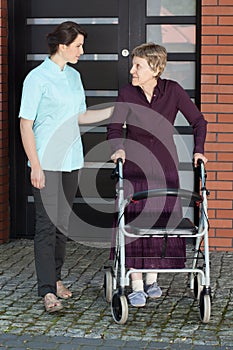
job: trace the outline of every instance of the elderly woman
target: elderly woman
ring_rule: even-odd
[[[122,158],[124,165],[125,191],[126,195],[136,192],[154,188],[179,188],[178,167],[178,158],[176,148],[173,139],[175,117],[180,110],[192,127],[194,135],[194,147],[193,154],[195,167],[197,163],[197,159],[202,159],[206,164],[207,160],[204,154],[204,147],[207,123],[201,113],[185,91],[177,82],[160,78],[165,68],[167,60],[167,53],[164,47],[151,43],[145,43],[133,49],[132,54],[132,67],[130,71],[133,81],[120,90],[115,109],[108,127],[107,136],[114,153],[111,158],[115,163],[118,158]],[[169,238],[167,242],[162,238],[151,238],[127,239],[126,244],[126,264],[129,269],[140,268],[144,269],[169,268],[184,268],[186,254],[185,239],[181,238]],[[137,226],[143,223],[151,227],[155,224],[160,226],[177,225],[182,217],[181,206],[178,199],[173,197],[168,197],[164,199],[151,198],[132,203],[126,208],[125,217],[126,222]],[[157,273],[146,273],[145,287],[141,273],[136,272],[131,274],[132,282],[132,292],[128,297],[132,306],[141,307],[145,305],[147,297],[156,298],[161,296],[162,292],[157,283]],[[113,259],[114,250],[112,247],[110,255]],[[126,134],[123,139],[123,130]]]

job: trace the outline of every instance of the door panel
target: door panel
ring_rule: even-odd
[[[29,17],[42,17],[46,18],[50,17],[54,18],[55,17],[105,17],[118,16],[119,6],[120,1],[116,0],[100,0],[96,1],[90,0],[69,0],[68,5],[63,1],[59,0],[55,1],[56,0],[41,0],[39,1],[35,0],[31,0],[29,7],[29,11],[27,15]]]
[[[50,32],[60,23],[66,20],[72,20],[77,22],[87,31],[88,35],[84,46],[85,54],[77,65],[73,65],[81,74],[86,94],[88,107],[115,101],[120,85],[128,83],[128,58],[120,55],[121,49],[128,46],[128,35],[124,35],[129,32],[127,15],[128,11],[128,0],[101,0],[97,1],[89,0],[70,0],[67,7],[62,0],[41,1],[9,0],[9,19],[11,31],[10,36],[12,44],[11,50],[12,54],[12,81],[16,78],[17,82],[12,99],[13,105],[12,110],[12,139],[15,143],[12,164],[12,182],[17,178],[11,199],[12,205],[12,236],[21,236],[32,237],[34,233],[34,225],[33,220],[34,214],[33,199],[27,166],[27,161],[20,141],[18,114],[23,80],[27,73],[43,61],[47,54],[46,34]],[[103,210],[94,210],[86,204],[80,192],[82,188],[88,189],[89,205],[91,200],[96,201],[96,196],[112,199],[115,193],[115,184],[111,177],[113,164],[105,164],[110,159],[110,150],[106,143],[106,128],[97,126],[95,130],[87,131],[81,127],[82,138],[84,144],[85,166],[80,176],[80,188],[77,194],[74,205],[75,211],[85,216],[88,220],[96,222],[101,226],[104,218]],[[110,229],[113,215],[111,208],[107,221]],[[108,205],[109,203],[97,203],[99,207]],[[97,144],[98,150],[98,157],[94,152]],[[16,160],[20,159],[20,164],[16,167]],[[21,197],[21,205],[18,204]]]
[[[86,41],[84,45],[85,54],[92,53],[98,54],[99,53],[112,53],[117,54],[118,50],[118,25],[116,20],[110,20],[110,22],[115,22],[112,24],[81,24],[81,25],[88,35]],[[27,26],[26,32],[27,44],[26,49],[28,53],[46,53],[47,51],[46,36],[49,32],[53,31],[57,24],[51,25],[46,24],[42,25],[36,25],[32,24]],[[98,18],[96,22],[98,23]],[[91,19],[88,21],[91,22]],[[73,20],[72,18],[69,20]],[[33,23],[34,21],[30,21]]]
[[[77,68],[80,72],[82,76],[83,83],[86,90],[105,90],[109,91],[114,90],[118,91],[118,80],[117,76],[118,70],[118,61],[98,61],[94,62],[92,61],[88,62],[80,61],[77,66]]]
[[[169,9],[174,9],[173,1],[169,2],[157,1],[163,8],[163,13],[158,7],[154,7],[155,2],[147,0],[70,0],[67,6],[63,0],[33,0],[29,1],[21,0],[9,0],[9,34],[10,52],[9,65],[11,69],[9,74],[10,84],[13,88],[9,93],[10,137],[12,141],[10,146],[11,160],[11,193],[12,237],[34,237],[34,211],[33,200],[26,159],[20,139],[18,115],[23,79],[30,70],[40,64],[47,54],[47,49],[45,37],[58,24],[66,20],[72,20],[77,22],[87,31],[88,35],[84,46],[85,54],[74,68],[80,71],[85,89],[88,107],[114,102],[120,88],[129,81],[129,69],[131,64],[130,53],[133,48],[149,39],[159,42],[159,29],[153,30],[159,25],[174,31],[179,27],[185,28],[186,22],[194,33],[197,23],[192,9],[187,18],[171,16],[170,22],[164,12],[164,4],[169,5]],[[106,141],[106,127],[102,125],[89,129],[82,126],[81,130],[84,147],[85,166],[80,175],[80,187],[74,202],[74,217],[72,217],[72,230],[83,239],[88,239],[88,235],[96,240],[107,241],[111,240],[111,228],[114,211],[115,181],[110,178],[114,166],[110,161],[111,151]],[[196,42],[179,47],[179,53],[174,47],[173,43],[169,41],[168,64],[165,74],[180,81],[191,97],[197,102],[198,92],[195,85],[197,73],[195,46]],[[180,172],[186,187],[193,187],[193,177],[189,177],[190,173],[190,158],[180,156]],[[177,130],[191,139],[190,128],[179,114],[176,122]],[[188,143],[188,154],[191,158],[190,146],[192,139]],[[129,55],[121,54],[125,49],[129,51]],[[187,66],[188,74],[183,70]],[[182,68],[178,73],[177,66]]]

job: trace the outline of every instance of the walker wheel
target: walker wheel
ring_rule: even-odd
[[[197,273],[194,277],[194,286],[193,293],[194,291],[194,296],[198,301],[200,297],[200,295],[203,289],[203,285],[200,283],[202,282],[201,277],[199,273]]]
[[[104,293],[106,301],[110,303],[112,299],[112,286],[113,280],[111,271],[106,271],[104,277]]]
[[[111,306],[111,311],[114,321],[118,324],[125,324],[128,318],[128,306],[127,299],[125,295],[119,295],[117,291],[113,296]]]
[[[199,314],[200,318],[203,323],[208,323],[210,319],[211,309],[211,294],[206,292],[206,288],[204,288],[200,294],[199,305]]]

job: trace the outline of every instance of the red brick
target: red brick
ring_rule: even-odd
[[[217,218],[226,219],[228,219],[233,218],[233,210],[221,210],[221,209],[217,211]]]
[[[6,20],[7,18],[7,9],[2,7],[1,9],[0,7],[0,16],[1,18]]]
[[[215,35],[211,36],[209,35],[205,35],[207,36],[202,36],[202,42],[201,40],[202,45],[217,45],[218,43],[218,37]]]
[[[202,35],[232,35],[233,33],[233,27],[229,25],[227,26],[221,25],[223,26],[218,25],[220,26],[203,26],[202,29]]]
[[[4,233],[6,232],[1,233],[0,231],[0,244],[3,244],[9,242],[9,237]]]
[[[232,142],[233,138],[233,133],[228,133],[230,134],[223,133],[225,134],[218,134],[218,142]]]
[[[233,192],[231,191],[218,191],[217,194],[217,198],[220,199],[233,199]]]
[[[231,114],[227,114],[228,113],[224,114],[218,114],[218,121],[221,123],[233,123],[233,115]]]
[[[0,204],[3,205],[6,203],[8,203],[9,197],[8,189],[6,186],[6,190],[1,194],[0,200]]]
[[[220,237],[229,237],[233,238],[233,230],[225,229],[217,229],[216,232],[217,236]]]
[[[228,200],[208,200],[208,208],[215,209],[232,209],[232,201],[230,200],[226,201]]]
[[[7,143],[8,135],[8,114],[7,110],[8,104],[8,58],[7,54],[8,46],[7,36],[8,32],[7,27],[8,27],[7,20],[7,0],[2,0],[0,3],[1,8],[0,9],[0,73],[0,93],[1,97],[0,102],[0,156],[1,165],[5,167],[0,168],[1,172],[0,181],[0,196],[1,200],[0,223],[0,243],[8,242],[9,236],[9,202],[9,179],[8,168],[9,164],[8,153],[8,141]]]
[[[229,180],[233,180],[233,172],[221,172],[219,171],[217,175],[217,180],[222,180],[224,181]]]
[[[8,155],[8,150],[5,146],[3,149],[0,145],[1,149],[0,147],[0,156],[1,158],[9,156]]]
[[[215,219],[216,219],[216,210],[210,209],[208,209],[208,218],[212,220]]]
[[[232,14],[233,16],[233,6],[209,6],[207,7],[203,6],[202,11],[202,15],[217,15],[215,16],[227,15]]]
[[[217,134],[215,133],[207,133],[206,138],[206,142],[216,142],[217,140]]]
[[[219,25],[232,25],[232,16],[219,16],[218,19]]]
[[[204,84],[215,84],[217,81],[217,77],[214,75],[205,75],[203,74],[201,78],[201,83]],[[208,63],[207,61],[206,63]],[[215,59],[216,61],[216,58]]]
[[[208,186],[209,190],[213,189],[214,190],[232,190],[232,182],[230,181],[208,181]]]
[[[205,25],[217,25],[218,23],[218,17],[216,16],[208,16],[203,15],[201,20],[202,22],[203,27]]]
[[[5,26],[4,28],[4,24],[7,18],[0,17],[2,22],[1,32],[1,36],[3,37],[7,37],[8,33],[8,30]],[[4,52],[3,50],[2,55],[6,54],[7,52],[6,48],[4,48]]]
[[[210,5],[214,6],[212,5],[217,5],[218,4],[218,0],[202,0],[202,7]]]
[[[3,238],[5,240],[7,238],[7,234],[6,234],[9,229],[9,223],[8,218],[7,216],[6,220],[0,222],[0,239]]]
[[[226,94],[227,93],[232,94],[233,92],[233,86],[229,85],[217,85],[209,84],[206,84],[202,85],[202,93],[215,93],[219,94],[222,93]],[[215,73],[215,67],[211,67],[213,68],[213,73]],[[207,66],[204,67],[207,68]],[[208,69],[209,71],[209,68]]]
[[[202,104],[202,112],[205,113],[210,112],[214,112],[214,111],[218,113],[233,113],[233,104]],[[229,129],[229,124],[228,127]]]
[[[218,102],[221,103],[231,103],[232,105],[232,96],[230,95],[219,95],[218,98]]]
[[[211,200],[209,199],[213,200],[217,197],[216,196],[217,191],[211,190],[210,195],[209,193],[208,199]],[[208,182],[207,184],[207,189],[208,187]]]
[[[233,157],[233,153],[229,153],[231,152],[227,153],[219,153],[218,156],[218,160],[221,161],[225,161],[232,162]]]
[[[201,63],[202,65],[205,64],[214,64],[212,65],[218,64],[217,58],[219,57],[215,55],[211,55],[211,54],[209,55],[202,55],[201,59]]]
[[[220,85],[227,84],[233,84],[233,75],[219,75],[218,77],[218,81]],[[231,63],[232,61],[233,58],[231,57],[230,56]]]
[[[2,194],[3,192],[4,194],[6,186],[8,186],[8,182],[9,178],[8,179],[8,174],[3,174],[1,177],[0,182],[1,180],[1,185],[3,186],[0,186],[0,193],[2,188],[3,191]]]
[[[224,66],[225,66],[226,69],[228,69],[228,66],[232,66],[232,55],[230,55],[220,54],[222,55],[218,55],[218,64]],[[226,72],[221,74],[226,75],[231,75],[227,73],[229,72],[228,71],[224,71]]]
[[[205,119],[210,123],[215,123],[217,120],[217,116],[216,114],[206,113],[205,115]],[[201,106],[201,111],[202,109],[202,104]]]
[[[217,98],[216,94],[203,94],[202,97],[202,103],[216,103],[217,99]]]
[[[232,239],[228,238],[209,238],[209,245],[211,245],[213,247],[232,247]]]
[[[8,38],[6,37],[2,37],[4,36],[0,37],[0,46],[5,46],[5,48],[8,44]]]
[[[211,161],[216,161],[217,159],[217,153],[215,152],[205,152],[205,154],[208,160]]]
[[[210,228],[208,233],[208,237],[215,237],[215,230]]]
[[[214,162],[208,161],[208,162],[206,166],[207,170],[210,171],[233,171],[233,163],[216,162]]]
[[[6,65],[0,65],[0,73],[2,74],[3,73],[8,74],[8,66]],[[4,49],[3,47],[2,49]]]
[[[221,252],[221,251],[226,253],[231,252],[233,252],[233,248],[227,247],[215,247],[209,246],[209,250],[212,251],[216,251]]]
[[[233,5],[233,1],[231,0],[219,0],[219,5],[223,5],[221,6],[227,5],[232,6]]]
[[[219,45],[232,45],[232,35],[227,35],[219,37],[219,40],[218,41]]]
[[[208,181],[211,181],[209,180],[213,181],[217,180],[216,176],[216,172],[212,172],[214,171],[208,173]]]
[[[204,47],[203,45],[202,52],[203,54],[212,55],[210,54],[215,55],[213,54],[219,55],[223,53],[223,51],[225,55],[229,54],[227,55],[233,54],[233,49],[231,45],[205,45]],[[233,35],[233,31],[232,29],[232,34],[228,34],[230,35]]]

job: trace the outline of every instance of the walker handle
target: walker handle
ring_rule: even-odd
[[[206,168],[205,170],[205,165],[202,159],[198,159],[197,162],[199,170],[199,176],[202,182],[205,182],[205,180],[207,177]]]
[[[113,179],[117,177],[118,179],[119,175],[119,166],[123,165],[123,161],[122,158],[118,158],[116,163],[116,167],[114,168],[112,172],[111,177]]]
[[[123,159],[122,158],[118,158],[117,160],[117,164],[118,166],[120,162],[121,163],[123,164]]]

